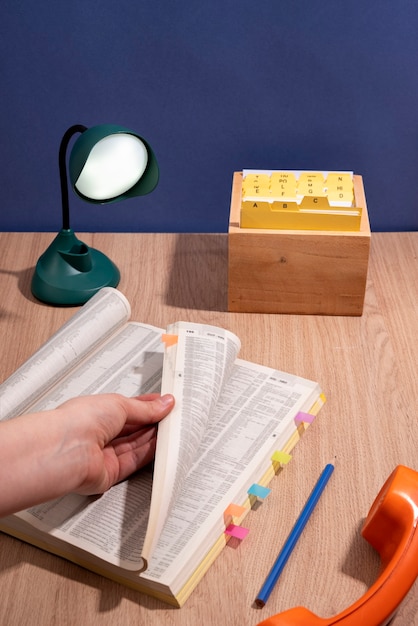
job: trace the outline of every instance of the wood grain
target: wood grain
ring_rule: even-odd
[[[161,326],[180,319],[219,324],[237,333],[242,338],[242,357],[320,381],[328,400],[326,405],[294,451],[293,460],[273,482],[271,496],[245,519],[250,532],[244,543],[228,545],[184,607],[179,611],[4,535],[0,535],[0,624],[11,626],[36,623],[46,626],[146,625],[195,626],[200,623],[227,626],[254,626],[267,616],[296,605],[304,605],[323,616],[335,614],[357,598],[375,578],[379,564],[375,553],[359,535],[360,526],[383,482],[398,463],[417,469],[418,419],[418,233],[373,233],[364,310],[361,317],[227,313],[227,235],[107,234],[79,235],[84,241],[110,255],[122,271],[120,288],[131,301],[134,319]],[[74,312],[74,308],[54,308],[38,303],[29,293],[34,262],[52,239],[51,234],[0,233],[1,338],[0,380],[4,379]],[[254,598],[324,465],[333,458],[337,468],[264,610],[253,608]],[[393,626],[418,625],[418,588],[416,584],[393,621]]]

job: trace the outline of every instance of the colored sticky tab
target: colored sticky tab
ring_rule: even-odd
[[[253,484],[248,491],[248,494],[254,496],[258,498],[264,499],[268,496],[271,491],[272,490],[268,488],[258,484]]]
[[[284,465],[288,463],[291,459],[291,455],[281,451],[275,451],[271,458],[273,462],[274,461]]]
[[[316,416],[308,413],[303,412],[299,412],[296,416],[294,421],[298,423],[302,422],[311,424],[314,420]]]
[[[166,345],[168,347],[174,345],[178,342],[178,335],[168,334],[163,334],[162,336],[162,340]]]
[[[225,530],[225,534],[227,534],[240,540],[242,540],[246,537],[249,532],[249,529],[239,526],[233,525],[235,524],[230,524]]]
[[[245,513],[246,509],[245,507],[235,504],[231,503],[227,508],[224,513],[225,518],[226,517],[233,517],[238,518],[242,516]]]

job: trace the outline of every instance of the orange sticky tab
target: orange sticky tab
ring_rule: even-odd
[[[230,516],[231,517],[238,518],[242,516],[245,512],[246,511],[245,507],[232,503],[227,508],[224,513],[225,518],[226,517]]]
[[[178,342],[178,335],[168,334],[163,334],[162,336],[162,340],[166,345],[168,347],[174,345]]]

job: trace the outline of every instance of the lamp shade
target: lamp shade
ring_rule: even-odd
[[[78,137],[72,148],[69,160],[69,175],[72,187],[78,196],[92,203],[104,204],[147,194],[153,191],[158,184],[159,176],[158,165],[154,154],[149,144],[141,137],[132,131],[122,126],[106,124],[89,128]]]

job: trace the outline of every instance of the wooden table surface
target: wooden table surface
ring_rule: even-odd
[[[163,327],[178,319],[221,325],[241,336],[242,357],[319,381],[326,395],[326,405],[294,451],[292,462],[273,481],[271,495],[245,519],[250,533],[240,545],[228,545],[183,608],[177,610],[0,533],[0,625],[146,625],[195,626],[202,624],[225,626],[253,626],[270,615],[300,604],[323,616],[333,616],[358,598],[377,577],[379,558],[359,534],[360,526],[384,481],[399,463],[418,469],[418,233],[373,233],[364,312],[361,317],[334,317],[227,313],[227,235],[115,234],[79,235],[84,241],[108,254],[122,270],[120,289],[132,303],[133,319]],[[53,308],[34,301],[29,288],[35,262],[53,238],[52,234],[0,233],[0,320],[1,338],[0,380],[5,379],[74,312],[73,308]],[[335,458],[335,472],[265,608],[253,608],[254,597],[325,464]],[[418,584],[414,585],[391,626],[410,626],[418,623]]]

